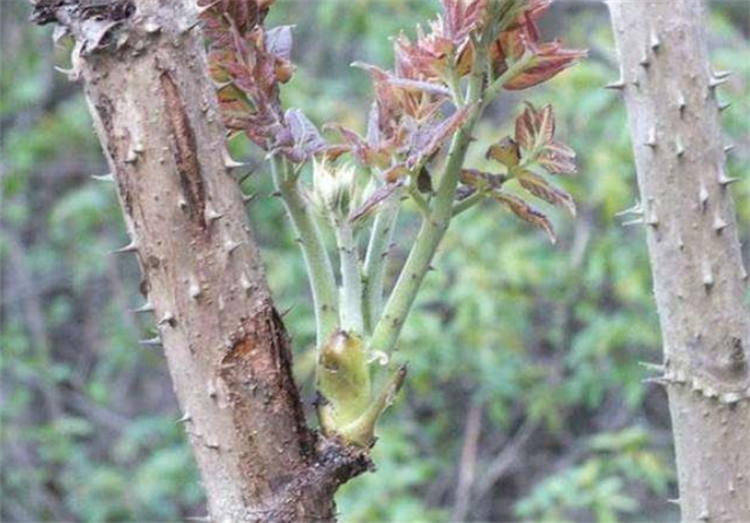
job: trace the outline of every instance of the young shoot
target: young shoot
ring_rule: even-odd
[[[574,152],[555,139],[555,117],[550,105],[539,109],[528,103],[515,122],[515,134],[489,145],[474,140],[474,131],[488,106],[507,91],[520,91],[550,80],[586,53],[563,49],[559,42],[544,42],[536,23],[550,7],[551,0],[442,0],[442,13],[412,40],[402,33],[395,40],[395,64],[392,70],[356,63],[372,77],[374,95],[364,135],[335,123],[325,126],[332,133],[327,139],[299,109],[283,109],[278,90],[293,74],[291,59],[292,37],[290,27],[266,28],[263,21],[273,0],[239,0],[235,2],[203,0],[202,17],[209,42],[209,57],[227,129],[243,132],[268,155],[274,181],[300,245],[306,264],[316,316],[318,415],[324,434],[363,448],[372,445],[377,420],[399,390],[407,372],[390,357],[441,242],[454,217],[485,201],[495,201],[520,219],[543,230],[554,242],[555,236],[550,220],[520,195],[525,193],[576,213],[572,197],[545,177],[574,173]],[[405,201],[411,201],[422,221],[394,285],[386,285],[386,265]],[[499,172],[486,172],[466,164],[469,147],[482,147]],[[298,174],[307,163],[312,165],[312,184],[306,183]],[[335,253],[324,239],[328,236],[335,238]],[[515,184],[515,193],[505,189]]]

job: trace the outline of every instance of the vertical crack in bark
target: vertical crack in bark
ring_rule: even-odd
[[[200,163],[197,156],[197,149],[195,135],[188,116],[183,99],[175,82],[167,71],[160,74],[160,83],[165,102],[164,106],[167,124],[172,138],[171,146],[181,185],[183,194],[186,200],[186,213],[191,220],[202,228],[206,229],[205,209],[206,197]]]

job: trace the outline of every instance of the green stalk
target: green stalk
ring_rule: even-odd
[[[499,92],[507,80],[517,74],[519,70],[526,66],[532,57],[529,53],[513,64],[483,92],[482,88],[487,72],[484,67],[487,50],[486,42],[491,39],[484,35],[481,42],[476,42],[477,55],[472,73],[466,98],[471,108],[465,124],[455,135],[450,147],[446,164],[439,186],[428,217],[424,219],[416,240],[380,319],[374,328],[370,343],[370,351],[390,352],[394,348],[404,323],[439,245],[446,232],[454,213],[454,202],[461,172],[473,130],[484,109]]]
[[[434,206],[428,217],[424,219],[416,240],[382,315],[375,327],[370,342],[370,351],[391,352],[400,334],[402,327],[441,240],[445,233],[453,213],[453,203],[461,169],[470,140],[471,132],[478,115],[476,106],[467,123],[455,136],[451,146],[445,171],[434,201]]]
[[[377,319],[381,314],[386,266],[387,253],[392,239],[400,208],[400,191],[396,191],[388,200],[375,218],[366,254],[364,268],[364,319],[367,332],[371,332]]]
[[[280,194],[300,243],[312,291],[316,320],[317,344],[319,348],[339,326],[337,287],[331,262],[311,210],[302,195],[296,178],[292,175],[289,163],[279,155],[273,155],[271,160],[272,174],[276,189]]]
[[[486,198],[486,194],[479,190],[477,190],[469,196],[458,202],[453,206],[453,217],[455,217],[478,204]]]
[[[342,284],[341,291],[341,305],[340,309],[341,327],[344,331],[362,336],[364,332],[362,275],[360,271],[357,246],[354,235],[353,227],[346,219],[335,225],[335,233],[337,245],[340,255],[340,263]]]

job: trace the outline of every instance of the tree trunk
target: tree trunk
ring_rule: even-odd
[[[750,317],[744,303],[747,274],[743,266],[728,178],[725,171],[725,151],[721,142],[720,109],[715,92],[728,75],[712,71],[709,63],[705,17],[700,0],[608,0],[622,64],[622,79],[608,87],[624,90],[634,146],[641,199],[639,213],[645,226],[664,343],[663,381],[667,387],[674,434],[683,522],[703,521],[741,523],[750,520],[750,377],[748,369],[748,351],[750,347]]]
[[[39,23],[56,22],[76,39],[71,75],[81,77],[97,132],[111,166],[132,244],[122,251],[136,253],[143,272],[142,290],[148,302],[143,310],[153,310],[176,393],[184,413],[183,419],[207,495],[210,521],[226,523],[253,522],[329,521],[334,518],[333,495],[337,486],[368,467],[367,456],[329,441],[321,441],[306,427],[299,394],[292,375],[289,339],[272,302],[258,251],[249,228],[240,189],[226,164],[225,132],[218,111],[214,86],[209,79],[193,1],[143,0],[136,1],[42,0],[35,7],[34,19]]]

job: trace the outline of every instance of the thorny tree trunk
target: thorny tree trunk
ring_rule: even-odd
[[[712,71],[709,62],[704,14],[700,0],[609,0],[615,34],[622,61],[622,79],[609,87],[624,90],[634,145],[641,198],[642,219],[646,229],[665,352],[663,381],[667,386],[674,433],[683,522],[747,522],[750,517],[750,379],[747,353],[750,348],[750,317],[742,301],[748,275],[743,267],[728,177],[725,171],[725,150],[721,142],[720,111],[716,91],[727,75]]]
[[[109,159],[132,244],[123,251],[136,253],[144,274],[141,289],[147,299],[145,310],[153,309],[185,425],[208,498],[210,521],[226,523],[256,522],[325,521],[334,519],[333,495],[337,486],[368,467],[367,457],[331,442],[318,441],[305,424],[299,394],[292,377],[289,339],[273,305],[259,256],[248,225],[241,192],[227,165],[224,135],[195,20],[194,3],[190,0],[89,1],[47,0],[36,4],[34,19],[39,23],[56,22],[76,38],[72,74],[81,76],[100,140]]]

